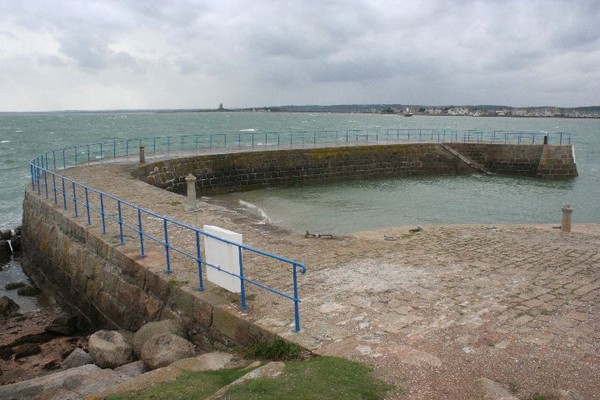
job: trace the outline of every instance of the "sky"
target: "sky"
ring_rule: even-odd
[[[600,0],[421,0],[417,1],[351,0],[158,0],[0,0],[0,111],[216,108],[221,102],[227,108],[295,105],[364,104],[454,105],[491,104],[517,107],[551,105],[565,107],[600,105]]]

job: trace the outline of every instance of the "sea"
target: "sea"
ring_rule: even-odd
[[[473,175],[453,177],[418,177],[357,181],[263,189],[220,196],[214,199],[255,214],[264,220],[299,232],[342,233],[400,225],[449,224],[560,223],[562,206],[569,204],[574,208],[573,219],[574,223],[597,223],[600,219],[600,119],[533,118],[445,116],[416,116],[409,118],[398,115],[369,114],[232,112],[101,111],[103,112],[0,113],[0,229],[13,229],[21,224],[23,192],[30,181],[29,162],[34,156],[50,149],[105,140],[194,134],[216,131],[246,131],[334,130],[439,129],[453,130],[563,132],[570,133],[574,145],[579,176],[569,180],[543,180],[535,178]],[[12,266],[15,260],[3,263],[1,274]],[[8,279],[0,275],[0,284]]]

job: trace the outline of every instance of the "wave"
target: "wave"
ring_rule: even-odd
[[[240,132],[256,132],[256,129],[250,128],[248,129],[242,129],[238,131]]]
[[[238,204],[248,210],[251,214],[258,216],[261,218],[261,223],[263,224],[270,223],[272,222],[270,218],[263,209],[262,209],[254,204],[245,201],[240,199]]]

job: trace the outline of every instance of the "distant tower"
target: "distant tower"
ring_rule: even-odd
[[[218,109],[219,111],[223,111],[224,110],[223,103],[220,103]]]

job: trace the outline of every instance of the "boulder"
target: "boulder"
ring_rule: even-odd
[[[6,241],[11,239],[12,237],[12,232],[9,228],[9,230],[0,230],[0,240],[4,240]]]
[[[0,299],[0,318],[5,318],[3,319],[9,318],[15,314],[16,314],[20,307],[15,301],[10,298],[6,296],[2,296]]]
[[[80,348],[77,348],[67,356],[61,365],[66,369],[78,367],[89,364],[93,364],[92,356]]]
[[[33,285],[25,285],[17,290],[17,293],[22,296],[36,296],[40,294],[40,289]]]
[[[176,361],[186,358],[195,356],[195,347],[192,343],[185,339],[172,333],[167,332],[154,336],[147,340],[142,348],[141,355],[142,361],[151,369],[165,367]]]
[[[72,315],[65,312],[60,313],[45,329],[46,332],[66,336],[70,336],[74,334],[77,330],[77,317]]]
[[[14,232],[14,236],[21,236],[22,228],[20,225],[19,227],[15,228]]]
[[[4,259],[9,260],[10,260],[10,256],[12,253],[10,246],[8,241],[4,240],[0,240],[0,260]]]
[[[102,368],[115,368],[129,363],[134,361],[133,354],[133,348],[127,341],[125,336],[120,332],[114,331],[100,330],[90,336],[88,343],[89,352],[95,364]]]
[[[172,333],[185,339],[187,339],[185,328],[181,323],[175,320],[163,320],[161,321],[151,322],[144,325],[134,334],[133,341],[133,346],[135,354],[139,357],[142,349],[146,341],[156,335],[164,333]]]
[[[26,286],[26,283],[24,282],[10,282],[5,284],[5,290],[8,291],[14,290]]]
[[[140,360],[118,367],[113,370],[121,375],[126,376],[132,378],[136,377],[148,372],[147,366]]]
[[[11,238],[10,243],[12,247],[13,252],[16,253],[20,253],[22,248],[22,245],[21,236],[15,236]]]

